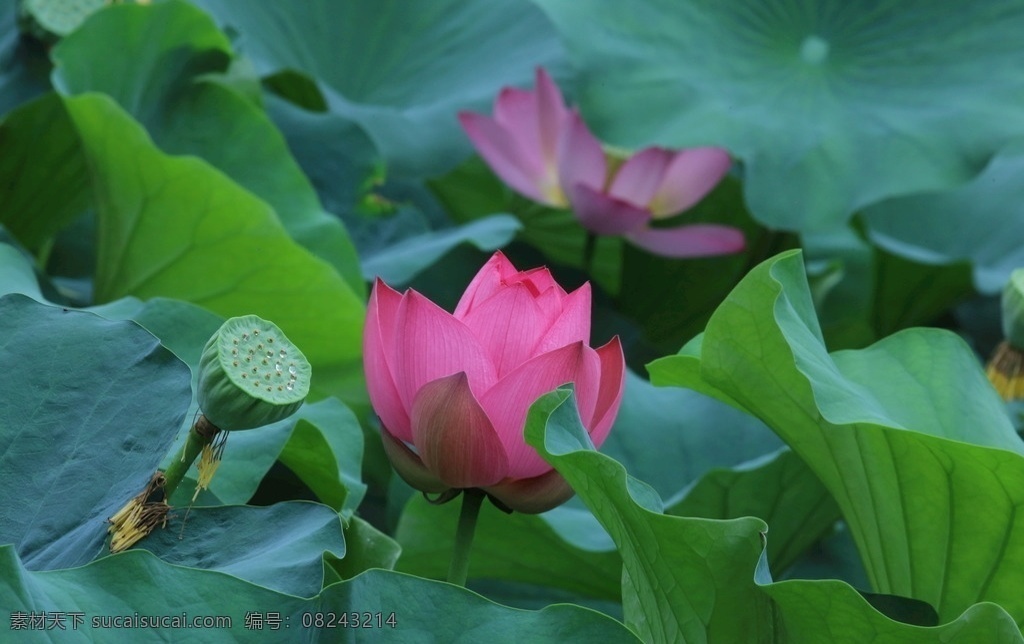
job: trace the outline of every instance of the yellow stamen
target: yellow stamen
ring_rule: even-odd
[[[157,472],[151,478],[145,489],[126,503],[117,513],[107,520],[111,524],[107,531],[111,534],[110,553],[118,553],[130,547],[149,534],[160,524],[165,528],[170,507],[164,498],[163,489],[166,480],[161,472]]]
[[[202,449],[200,460],[197,466],[198,473],[197,486],[192,501],[194,503],[200,492],[208,488],[223,457],[223,452],[229,432],[220,432],[215,438],[213,442],[205,445]]]

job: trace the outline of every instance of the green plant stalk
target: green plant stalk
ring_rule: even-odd
[[[190,430],[184,443],[172,460],[170,465],[164,472],[165,481],[164,488],[165,499],[170,499],[192,464],[202,451],[205,446],[211,443],[220,430],[211,424],[204,416],[200,416]]]
[[[594,233],[587,231],[584,244],[583,255],[583,269],[593,276],[594,273],[594,263],[596,252],[596,247],[597,237]]]
[[[462,504],[455,537],[454,549],[447,578],[448,583],[464,586],[468,577],[469,557],[479,511],[485,494],[482,490],[474,488],[464,490]]]

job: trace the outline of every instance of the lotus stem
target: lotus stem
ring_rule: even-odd
[[[221,430],[212,424],[204,415],[200,415],[188,433],[186,440],[164,473],[165,481],[165,498],[170,499],[192,464],[202,451],[205,446],[213,442],[214,438]]]
[[[594,233],[587,231],[586,233],[583,252],[583,269],[592,275],[594,271],[594,262],[596,251],[596,245],[597,237]]]
[[[454,549],[447,578],[448,583],[464,586],[468,577],[469,557],[479,511],[485,494],[482,490],[475,488],[463,490],[463,499],[455,537]]]

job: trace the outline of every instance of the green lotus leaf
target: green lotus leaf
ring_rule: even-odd
[[[859,209],[887,197],[954,187],[974,177],[1008,140],[1024,133],[1024,81],[1017,59],[1006,47],[1024,28],[1024,6],[1015,0],[976,3],[924,0],[891,3],[832,0],[796,3],[785,0],[746,0],[725,3],[708,0],[652,0],[624,3],[613,0],[536,0],[557,26],[580,73],[576,90],[583,114],[596,133],[615,145],[637,147],[654,144],[673,147],[722,145],[744,162],[746,196],[753,216],[770,227],[804,231],[830,229]]]
[[[974,604],[937,627],[924,627],[896,621],[878,610],[866,598],[844,582],[795,580],[772,582],[764,555],[765,523],[752,517],[726,521],[668,516],[659,511],[660,500],[650,487],[629,475],[617,461],[595,451],[581,422],[571,390],[562,389],[543,396],[531,407],[526,426],[527,441],[565,477],[612,537],[623,559],[623,599],[626,624],[645,641],[770,642],[849,641],[869,640],[912,644],[936,641],[977,642],[1024,642],[1013,618],[1000,606],[989,603]],[[904,609],[908,605],[895,598],[890,603]]]
[[[427,176],[448,170],[466,156],[471,148],[454,115],[461,109],[488,110],[502,85],[531,83],[534,66],[559,64],[563,50],[547,18],[525,0],[493,0],[484,4],[445,0],[420,5],[391,0],[369,4],[312,0],[286,7],[272,0],[251,1],[241,5],[220,0],[197,0],[197,4],[209,10],[221,23],[238,32],[246,52],[264,76],[287,70],[302,72],[316,83],[332,115],[357,122],[370,134],[387,161],[390,174]]]
[[[799,253],[787,253],[761,264],[746,277],[713,316],[704,335],[675,355],[648,365],[655,383],[691,387],[720,398],[762,419],[780,435],[821,480],[837,502],[857,544],[874,592],[918,599],[935,607],[941,620],[951,621],[978,602],[996,602],[1018,621],[1024,617],[1024,602],[1016,591],[1018,566],[1024,561],[1024,545],[1014,537],[1022,528],[1024,515],[1016,510],[1024,503],[1024,449],[998,397],[981,370],[975,355],[957,335],[938,329],[910,329],[891,336],[863,350],[826,352]]]

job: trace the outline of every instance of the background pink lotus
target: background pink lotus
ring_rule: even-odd
[[[577,111],[568,109],[557,86],[542,68],[536,70],[536,91],[505,87],[496,100],[493,118],[465,111],[459,114],[461,124],[482,157],[503,180],[516,191],[536,201],[555,207],[571,207],[583,226],[595,234],[623,236],[654,254],[675,257],[694,257],[736,253],[746,248],[742,232],[735,228],[716,224],[696,224],[670,228],[651,227],[652,220],[672,216],[691,208],[716,186],[732,166],[728,152],[720,148],[704,147],[672,151],[657,147],[645,148],[621,161],[610,156],[599,141],[589,130]]]
[[[442,492],[449,489],[481,488],[512,509],[527,512],[541,512],[564,502],[572,493],[560,476],[524,441],[523,432],[528,409],[536,399],[566,383],[574,383],[580,416],[595,446],[603,444],[617,413],[623,390],[624,358],[618,337],[596,350],[589,346],[591,303],[589,283],[567,294],[544,267],[519,273],[499,251],[484,265],[467,288],[452,315],[412,289],[401,295],[378,279],[370,299],[364,342],[366,376],[371,401],[381,420],[385,448],[397,471],[413,486],[426,492]]]

